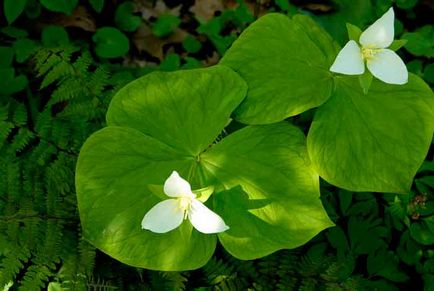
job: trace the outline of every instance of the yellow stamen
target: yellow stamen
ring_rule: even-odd
[[[192,200],[192,198],[188,197],[180,197],[179,199],[178,197],[179,205],[180,209],[184,212],[184,219],[187,219],[187,215],[189,210],[191,206]]]
[[[364,60],[369,60],[373,58],[374,58],[375,54],[379,52],[381,49],[369,47],[362,47],[362,56]]]

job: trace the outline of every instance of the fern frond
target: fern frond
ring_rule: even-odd
[[[9,106],[7,105],[2,105],[4,106],[0,106],[0,121],[4,121],[8,119]]]
[[[25,126],[27,123],[27,111],[24,105],[22,104],[18,104],[14,111],[13,116],[13,121],[16,126]]]
[[[40,86],[40,89],[47,87],[53,83],[57,81],[57,82],[61,82],[66,76],[73,74],[73,69],[69,63],[65,61],[60,61],[50,69],[43,79],[43,80]]]
[[[21,152],[35,137],[34,133],[29,130],[26,128],[22,127],[14,137],[11,147],[15,152]]]
[[[58,103],[70,100],[74,98],[82,96],[83,94],[86,95],[85,88],[83,88],[82,80],[75,78],[66,78],[53,93],[50,100],[47,105],[47,106],[51,106],[57,103]]]
[[[35,67],[37,72],[37,76],[40,77],[46,74],[57,65],[63,62],[70,63],[71,56],[74,52],[78,51],[78,48],[71,45],[66,45],[68,46],[57,48],[42,48],[37,51],[33,58],[35,63]]]
[[[7,190],[8,198],[7,198],[9,202],[17,202],[19,201],[22,189],[21,180],[22,178],[20,165],[18,161],[9,161],[11,162],[7,163],[6,169],[7,177]]]
[[[88,85],[91,90],[93,94],[101,94],[101,93],[108,84],[109,77],[109,73],[104,66],[99,66],[91,75],[91,77],[89,81],[89,85]]]
[[[23,268],[25,263],[27,263],[30,257],[30,252],[27,248],[23,247],[18,247],[17,247],[10,251],[2,260],[0,266],[0,286],[4,286],[10,282],[14,280],[19,271]]]
[[[95,280],[93,277],[92,280],[87,283],[87,288],[88,290],[103,291],[110,291],[119,290],[120,288],[116,286],[112,285],[112,283],[107,281],[105,281],[99,278],[95,281]]]
[[[53,275],[51,271],[47,266],[41,265],[31,265],[27,270],[24,277],[20,283],[18,290],[26,291],[31,290],[40,289],[44,288],[47,283],[48,282],[50,277]]]
[[[14,126],[11,122],[5,121],[0,121],[0,146],[5,142],[13,128],[14,128]]]
[[[151,280],[150,289],[153,290],[185,290],[185,284],[187,280],[182,273],[178,272],[149,272],[149,275]]]

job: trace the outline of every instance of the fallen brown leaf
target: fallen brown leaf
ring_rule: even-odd
[[[156,1],[155,5],[153,5],[150,1],[142,0],[136,0],[135,3],[136,1],[137,10],[142,14],[142,18],[149,21],[152,18],[157,18],[161,15],[166,14],[170,14],[175,16],[179,16],[182,5],[179,5],[173,8],[168,8],[164,2],[164,1],[160,0]]]
[[[77,27],[90,32],[96,32],[96,27],[95,20],[89,12],[85,6],[80,5],[76,7],[76,8],[71,15],[67,15],[61,14],[53,19],[53,23],[61,25],[65,27]]]
[[[164,58],[163,46],[167,44],[174,43],[178,43],[182,42],[187,34],[184,30],[178,28],[169,36],[165,38],[158,38],[152,33],[151,29],[147,24],[142,24],[133,36],[133,42],[136,47],[139,51],[144,51],[157,58],[162,61]]]
[[[193,13],[197,19],[198,19],[202,21],[208,21],[214,17],[216,11],[222,11],[226,8],[225,7],[222,0],[196,0],[193,6],[190,7],[189,11]]]
[[[201,62],[204,64],[205,68],[206,67],[214,65],[218,63],[220,59],[220,56],[215,50],[212,55]]]

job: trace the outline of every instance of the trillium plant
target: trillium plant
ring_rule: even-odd
[[[309,17],[301,15],[290,17],[275,13],[265,15],[250,25],[233,44],[217,65],[207,68],[170,72],[152,72],[123,87],[111,101],[107,114],[107,126],[91,135],[83,145],[77,162],[76,183],[79,210],[84,237],[102,251],[126,264],[156,270],[174,271],[196,269],[206,264],[213,254],[218,241],[227,252],[239,259],[249,260],[262,257],[281,249],[292,249],[305,244],[320,232],[334,225],[320,202],[319,177],[333,185],[354,192],[408,193],[416,173],[427,153],[434,131],[434,93],[419,77],[408,72],[401,58],[394,52],[404,41],[394,41],[394,13],[392,8],[363,32],[353,25],[348,24],[349,40],[343,48]],[[306,113],[310,124],[302,129],[292,123],[293,117]]]

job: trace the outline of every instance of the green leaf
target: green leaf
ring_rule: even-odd
[[[69,39],[67,31],[63,27],[59,26],[47,26],[43,28],[42,33],[41,39],[44,46],[50,47],[54,47],[64,45],[69,43]]]
[[[338,193],[340,206],[341,211],[344,216],[351,205],[352,199],[352,193],[348,191],[341,189],[340,189]]]
[[[220,62],[234,69],[245,79],[249,87],[247,98],[235,112],[235,118],[243,123],[252,124],[272,123],[303,112],[320,105],[325,102],[332,92],[333,84],[333,78],[329,69],[337,54],[338,48],[329,35],[313,22],[309,17],[298,15],[291,19],[283,15],[274,13],[263,16],[246,29],[234,43]]]
[[[205,235],[193,230],[190,222],[184,222],[180,228],[165,234],[157,234],[141,229],[140,224],[143,217],[148,210],[161,200],[157,196],[150,193],[148,185],[162,185],[173,169],[191,182],[193,190],[206,186],[198,168],[199,155],[210,146],[228,121],[231,113],[244,97],[247,88],[242,79],[228,68],[219,66],[214,68],[166,73],[154,72],[131,83],[119,91],[110,105],[107,117],[108,127],[92,135],[85,143],[79,157],[76,176],[78,201],[84,236],[97,247],[117,259],[127,264],[151,269],[166,270],[185,270],[197,268],[205,264],[213,253],[216,242],[216,235]]]
[[[243,0],[237,0],[238,5],[237,6],[235,10],[233,10],[233,20],[236,25],[241,27],[243,24],[252,22],[256,19],[253,15],[252,11],[246,4]]]
[[[160,64],[159,68],[163,71],[173,71],[179,69],[179,68],[181,64],[181,59],[179,55],[178,54],[170,53],[172,54],[168,54],[165,58]]]
[[[16,60],[17,62],[22,63],[26,61],[34,52],[38,46],[38,44],[34,41],[26,38],[24,39],[18,39],[18,40],[14,42],[13,46],[14,52],[15,50]]]
[[[162,14],[152,25],[152,30],[153,34],[160,38],[161,38],[165,37],[169,35],[178,27],[181,22],[181,20],[176,16],[169,14]]]
[[[136,16],[132,13],[134,13],[136,8],[134,3],[129,1],[121,4],[117,7],[115,15],[115,22],[117,26],[118,27],[122,30],[130,32],[137,30],[141,23],[141,18],[138,16]]]
[[[432,161],[424,161],[422,165],[419,169],[418,172],[423,172],[425,171],[430,172],[434,172],[434,162]]]
[[[359,43],[359,39],[362,32],[362,30],[358,27],[352,24],[348,23],[346,23],[346,24],[348,35],[349,40],[353,40]]]
[[[0,46],[0,68],[9,68],[11,65],[13,61],[14,51],[12,48],[3,46]]]
[[[3,27],[1,30],[1,32],[12,38],[21,39],[21,38],[25,38],[28,36],[28,32],[25,30],[10,26],[6,26],[8,27]]]
[[[10,24],[16,20],[23,11],[26,6],[27,2],[27,0],[4,0],[4,12],[7,20],[9,24]]]
[[[423,276],[423,280],[425,288],[424,290],[427,291],[433,291],[434,287],[434,275],[433,275],[429,273],[425,273]]]
[[[361,75],[359,75],[359,83],[362,89],[364,94],[367,94],[372,83],[373,77],[369,70],[365,70],[365,73]]]
[[[423,75],[423,79],[432,84],[434,84],[434,64],[432,63],[430,64],[429,64],[424,68]]]
[[[400,239],[399,245],[397,249],[397,253],[402,261],[409,265],[413,265],[419,262],[423,256],[423,253],[422,246],[417,243],[412,239],[411,240],[410,234],[408,230],[406,230],[402,235]]]
[[[368,254],[372,253],[379,249],[386,247],[387,245],[383,238],[387,237],[386,228],[380,224],[379,220],[368,220],[357,215],[351,215],[348,222],[347,231],[349,239],[351,252],[353,255]],[[371,239],[367,239],[368,236]]]
[[[284,11],[288,11],[290,9],[290,5],[288,0],[275,0],[276,5],[281,9]]]
[[[201,48],[202,46],[200,41],[199,41],[194,37],[190,35],[188,35],[184,38],[183,42],[183,46],[186,51],[190,53],[194,53],[198,52]]]
[[[40,0],[40,3],[47,9],[54,12],[58,12],[70,15],[78,4],[78,0]]]
[[[215,190],[214,186],[209,186],[207,187],[195,190],[192,191],[197,195],[197,199],[202,202],[206,202],[211,195],[212,194],[213,194]]]
[[[94,10],[99,13],[101,13],[102,9],[103,9],[105,0],[89,0],[89,2]]]
[[[400,39],[398,40],[394,40],[390,46],[389,47],[390,50],[396,51],[400,49],[402,47],[406,45],[407,41],[406,39]]]
[[[434,244],[434,214],[433,216],[427,217],[417,222],[411,224],[410,229],[410,233],[413,239],[414,239],[418,242],[424,245],[430,245]]]
[[[421,60],[418,60],[416,59],[411,61],[406,64],[408,71],[413,73],[419,76],[423,75],[422,74],[422,70],[423,64]]]
[[[112,126],[124,126],[134,128],[152,137],[158,137],[159,140],[172,147],[180,150],[184,153],[193,156],[197,156],[209,146],[220,133],[228,122],[230,115],[244,97],[246,86],[239,76],[229,69],[223,66],[218,66],[207,69],[199,69],[169,73],[155,72],[137,80],[124,87],[113,99],[107,113],[107,125]],[[148,88],[145,92],[140,88]]]
[[[104,27],[97,30],[92,39],[96,44],[95,51],[97,55],[103,58],[115,58],[120,57],[126,54],[129,50],[129,41],[127,37],[123,33],[117,29],[112,27]]]
[[[15,70],[12,68],[7,68],[3,69],[0,69],[0,76],[2,76],[0,79],[0,95],[8,95],[13,94],[22,90],[26,87],[28,83],[28,78],[24,75],[20,75],[16,77],[15,76]]]
[[[369,254],[367,261],[367,267],[369,275],[378,275],[388,279],[395,282],[406,282],[409,278],[403,271],[399,269],[399,260],[397,256],[391,251],[387,251],[386,249],[382,249],[374,253]]]
[[[396,0],[396,5],[401,9],[412,9],[418,2],[418,0]]]
[[[162,185],[173,169],[179,170],[182,175],[186,175],[190,169],[195,163],[194,159],[186,159],[175,150],[167,145],[132,128],[111,126],[101,130],[90,137],[82,148],[78,162],[76,175],[77,183],[78,204],[84,237],[101,250],[124,263],[139,267],[169,271],[194,269],[204,265],[213,253],[216,242],[216,235],[205,235],[192,230],[192,226],[185,222],[177,229],[165,234],[158,234],[147,231],[141,229],[141,221],[146,213],[161,200],[154,195],[149,195],[148,184],[158,184]]]
[[[209,151],[202,155],[203,168],[215,178],[218,184],[222,184],[228,190],[217,193],[215,200],[215,210],[222,215],[230,229],[218,235],[221,243],[229,253],[240,259],[254,259],[265,256],[280,249],[294,248],[304,244],[324,229],[333,226],[324,209],[319,198],[318,177],[311,168],[305,145],[305,137],[299,129],[287,123],[279,123],[271,125],[255,126],[248,126],[226,137]]]
[[[409,42],[404,46],[407,51],[416,56],[421,56],[434,57],[434,26],[430,25],[427,25],[414,32],[404,33],[401,37]]]
[[[64,290],[64,289],[60,283],[56,282],[50,282],[48,285],[48,291],[60,291]]]
[[[427,153],[432,138],[434,126],[433,107],[433,94],[430,88],[418,77],[410,74],[409,81],[406,85],[389,85],[377,80],[373,81],[370,91],[366,95],[359,89],[357,77],[346,77],[338,78],[335,92],[328,102],[318,109],[308,135],[308,150],[313,163],[321,177],[330,183],[341,188],[353,191],[391,192],[404,193],[408,192],[417,170],[421,165]]]
[[[39,1],[37,0],[27,0],[27,2],[25,10],[26,16],[30,19],[34,19],[38,18],[41,14],[42,7]]]
[[[338,226],[337,226],[330,228],[327,232],[327,237],[330,244],[333,247],[339,252],[341,252],[340,256],[343,256],[349,249],[349,247],[346,235],[342,228]]]
[[[185,64],[183,65],[182,66],[183,69],[191,69],[200,68],[204,66],[200,61],[195,58],[189,57],[185,57]]]

